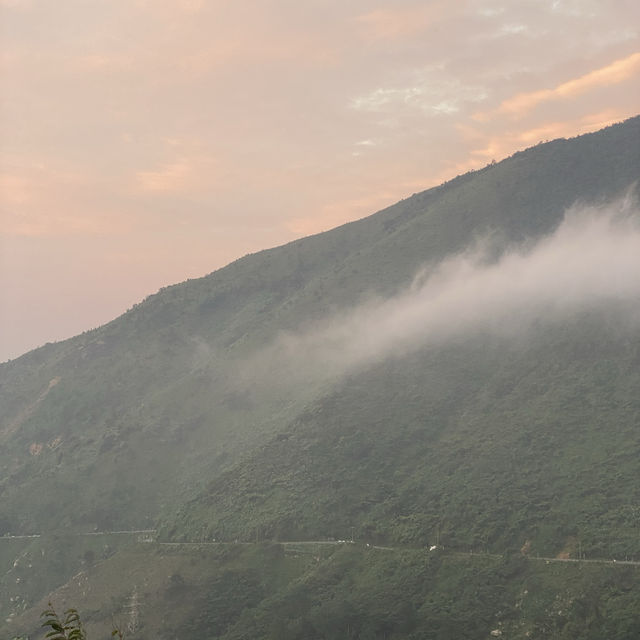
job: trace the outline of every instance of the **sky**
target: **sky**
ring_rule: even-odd
[[[111,320],[161,287],[206,274],[244,255],[358,219],[412,194],[544,140],[589,132],[640,113],[640,4],[635,0],[395,0],[391,1],[337,0],[0,0],[0,362],[47,342],[67,338]]]

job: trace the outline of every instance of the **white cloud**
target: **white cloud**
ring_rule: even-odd
[[[350,105],[354,109],[359,111],[383,113],[392,113],[404,110],[416,110],[426,115],[435,115],[456,113],[461,110],[463,104],[481,102],[488,96],[484,88],[471,84],[464,84],[448,73],[440,66],[434,66],[421,71],[417,71],[413,73],[412,83],[406,86],[377,88],[369,93],[352,99]]]
[[[560,322],[573,313],[599,306],[608,306],[620,301],[635,302],[635,311],[640,311],[640,208],[628,198],[607,207],[584,207],[571,209],[557,230],[528,250],[511,250],[494,262],[488,262],[486,252],[474,248],[417,275],[409,289],[389,299],[374,301],[325,319],[312,330],[283,334],[273,345],[253,358],[246,370],[257,376],[277,371],[283,375],[321,377],[339,375],[358,367],[476,332],[487,332],[504,336],[523,335],[532,324],[542,321]]]
[[[491,18],[503,14],[505,10],[503,7],[482,7],[477,10],[478,14],[484,17]]]
[[[528,31],[527,25],[517,24],[504,24],[501,29],[501,33],[508,35],[514,35],[521,34]]]
[[[573,17],[594,18],[599,14],[599,10],[602,8],[601,3],[591,0],[553,0],[551,3],[551,10],[556,13]]]

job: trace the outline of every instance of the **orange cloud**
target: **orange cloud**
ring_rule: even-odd
[[[15,205],[19,205],[28,201],[32,196],[29,181],[23,176],[4,173],[0,177],[0,200],[6,204]]]
[[[172,0],[169,2],[154,0],[138,0],[134,3],[138,7],[145,10],[163,11],[168,13],[177,11],[189,14],[196,14],[204,8],[204,0]]]
[[[640,51],[622,59],[618,60],[606,66],[588,73],[580,77],[561,84],[552,89],[546,89],[518,94],[504,101],[493,114],[480,113],[473,116],[480,121],[485,121],[492,115],[522,116],[542,103],[556,100],[572,98],[597,88],[618,84],[639,73],[640,69]]]
[[[0,0],[0,7],[3,7],[11,9],[27,9],[31,8],[33,3],[32,0]]]
[[[155,170],[140,171],[135,174],[135,182],[138,190],[149,193],[183,193],[196,190],[205,187],[210,187],[214,182],[213,178],[219,173],[218,163],[210,156],[196,152],[195,154],[183,155],[172,161],[166,163]],[[164,139],[167,146],[173,148],[179,148],[189,143],[178,139]]]
[[[399,187],[386,189],[371,189],[370,195],[364,195],[360,197],[337,200],[319,207],[316,213],[309,216],[291,219],[286,224],[286,229],[299,237],[319,233],[348,222],[362,218],[389,205],[406,195],[406,184]]]
[[[481,168],[493,159],[498,160],[506,157],[523,148],[532,146],[541,142],[559,138],[567,138],[595,131],[621,121],[635,114],[613,109],[608,109],[603,111],[588,114],[574,120],[546,122],[530,128],[525,128],[502,130],[500,134],[494,135],[483,132],[477,128],[464,125],[458,125],[457,129],[470,148],[468,156],[465,160],[453,164],[447,167],[439,176],[443,181],[456,173],[464,173],[468,171]]]
[[[192,174],[192,169],[189,163],[183,160],[164,165],[161,169],[154,171],[144,171],[136,173],[136,180],[138,185],[144,191],[157,192],[180,191],[185,188]]]
[[[606,111],[590,114],[581,118],[578,122],[574,121],[564,122],[550,122],[522,132],[517,135],[516,140],[521,144],[536,144],[539,142],[564,137],[570,137],[598,130],[625,119],[616,110],[607,110]]]
[[[433,5],[429,7],[417,7],[405,9],[379,8],[357,17],[356,21],[363,26],[365,35],[372,40],[382,40],[395,39],[417,33],[424,29],[432,23],[439,7]]]
[[[140,62],[131,54],[111,53],[107,55],[103,54],[95,54],[83,55],[72,58],[66,58],[60,62],[66,65],[68,69],[75,70],[82,73],[88,73],[92,74],[101,73],[110,73],[126,71],[139,70]]]
[[[37,210],[22,214],[13,214],[7,217],[6,224],[3,223],[3,234],[14,236],[30,237],[45,236],[51,237],[72,236],[85,236],[122,233],[129,230],[125,219],[116,219],[116,212],[92,210],[89,215],[85,211],[57,210],[55,219],[51,219],[45,206],[41,205]]]
[[[2,205],[0,233],[6,236],[24,237],[111,234],[129,230],[131,226],[130,220],[116,207],[107,203],[105,198],[101,198],[98,193],[114,193],[114,186],[106,180],[98,178],[89,172],[76,169],[70,166],[60,166],[59,159],[49,160],[43,157],[38,159],[18,156],[4,158],[0,179],[0,201]]]

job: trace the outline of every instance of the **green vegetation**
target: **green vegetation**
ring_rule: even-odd
[[[251,358],[287,331],[299,331],[370,298],[390,296],[409,286],[415,274],[487,237],[496,257],[518,243],[531,243],[558,227],[565,209],[577,201],[599,202],[620,196],[640,178],[640,121],[638,117],[591,135],[543,144],[409,198],[364,220],[241,259],[206,277],[163,289],[108,325],[0,365],[0,618],[7,621],[4,637],[23,630],[36,637],[40,613],[50,598],[60,610],[77,605],[91,639],[110,633],[112,616],[125,616],[133,638],[483,638],[497,630],[508,638],[632,638],[638,635],[639,596],[634,565],[548,564],[535,556],[640,560],[640,332],[622,308],[592,309],[561,321],[536,323],[519,338],[469,334],[355,369],[348,374],[260,369]],[[156,528],[163,543],[211,543],[197,546],[142,543],[107,532]],[[282,545],[277,542],[351,540],[357,544]],[[76,534],[104,532],[113,542]],[[43,534],[42,538],[14,539],[17,534]]]
[[[638,567],[555,562],[523,557],[520,553],[506,556],[452,554],[439,550],[381,549],[348,543],[331,545],[229,545],[174,548],[151,546],[124,554],[133,574],[145,581],[144,600],[134,631],[127,630],[132,610],[119,608],[117,602],[131,600],[124,586],[113,583],[114,601],[96,610],[96,598],[71,587],[67,595],[80,601],[89,639],[110,637],[112,619],[117,621],[126,638],[164,639],[189,638],[220,640],[319,640],[324,638],[448,640],[486,638],[493,634],[512,639],[545,638],[568,640],[633,639],[640,630]],[[35,609],[31,615],[33,639],[39,637],[41,622]],[[108,567],[96,568],[96,585],[107,577]],[[109,561],[116,570],[124,566],[115,557]],[[155,571],[152,564],[162,564],[162,571]]]
[[[49,608],[43,612],[42,617],[44,618],[43,627],[49,627],[50,629],[46,636],[50,640],[86,640],[86,635],[77,610],[73,609],[66,610],[61,618],[49,602]]]
[[[129,547],[137,541],[146,539],[147,535],[135,534],[74,535],[61,533],[46,535],[35,538],[0,538],[0,600],[4,605],[3,618],[11,621],[40,601],[38,614],[47,603],[47,595],[68,581],[87,573],[95,566],[103,563],[120,551]],[[71,606],[74,602],[65,602],[65,606]]]
[[[529,335],[526,345],[491,339],[462,341],[377,366],[357,375],[311,407],[269,442],[214,480],[202,496],[188,503],[164,529],[164,535],[188,540],[204,533],[206,539],[230,540],[347,538],[353,529],[358,540],[423,547],[441,541],[448,549],[501,552],[518,550],[529,540],[530,552],[552,556],[565,550],[576,556],[579,543],[586,557],[640,558],[640,432],[636,429],[640,407],[639,334],[631,342],[623,331],[618,337],[603,329],[603,319],[589,314],[568,327],[546,327],[537,335]]]

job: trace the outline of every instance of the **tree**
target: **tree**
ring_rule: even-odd
[[[45,619],[41,626],[51,628],[44,637],[48,640],[88,640],[82,624],[78,611],[73,608],[66,610],[61,618],[49,601],[48,608],[40,615]],[[116,637],[120,640],[124,640],[124,634],[115,626],[110,636]],[[19,637],[13,640],[21,640]]]
[[[61,618],[57,613],[49,601],[49,608],[42,613],[44,620],[42,627],[50,627],[51,630],[44,636],[49,640],[86,640],[84,629],[78,613],[76,609],[69,609],[63,613],[64,618]]]

